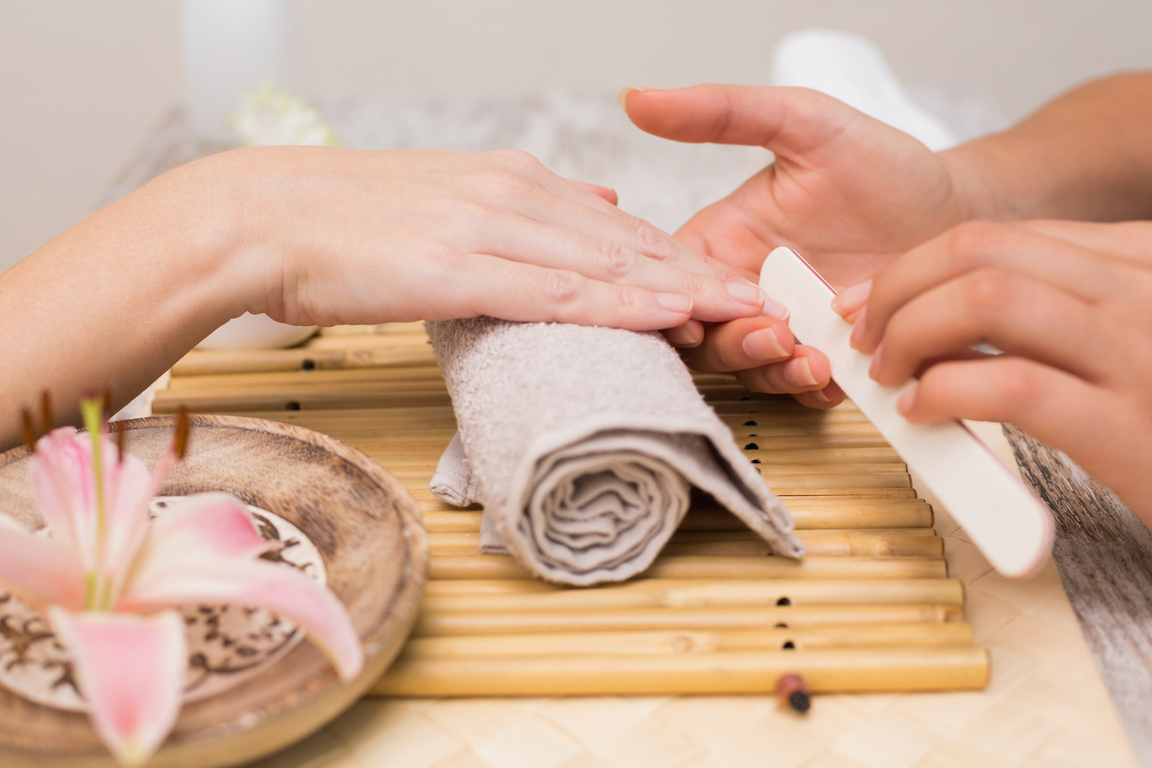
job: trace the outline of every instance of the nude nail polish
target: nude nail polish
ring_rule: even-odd
[[[745,353],[753,360],[759,362],[766,362],[786,358],[788,354],[779,340],[772,328],[763,328],[749,333],[742,342],[742,347]]]
[[[796,358],[785,370],[785,378],[795,386],[804,387],[809,387],[816,386],[818,383],[812,372],[809,364],[807,358]]]
[[[861,351],[861,346],[864,335],[865,318],[867,307],[865,306],[860,312],[853,326],[849,339],[849,343],[852,348]]]
[[[769,297],[765,296],[762,312],[762,316],[767,316],[784,321],[788,321],[790,314],[788,308],[779,302]]]
[[[691,298],[680,294],[668,293],[656,293],[655,298],[658,304],[663,308],[672,312],[687,313],[691,311],[693,304]]]
[[[833,297],[831,304],[832,308],[843,317],[849,316],[862,308],[868,300],[873,281],[869,279],[846,288]]]
[[[766,296],[762,289],[752,283],[742,281],[734,280],[726,283],[727,290],[731,297],[742,303],[753,306],[760,306],[765,302]]]
[[[617,98],[618,103],[621,109],[627,113],[627,101],[628,95],[632,92],[642,92],[653,89],[641,87],[625,87],[619,91]]]

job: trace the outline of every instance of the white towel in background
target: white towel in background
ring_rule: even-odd
[[[840,30],[812,28],[790,34],[780,41],[774,50],[771,69],[772,85],[804,87],[823,92],[869,115],[913,136],[936,152],[958,144],[956,134],[940,120],[916,104],[901,84],[878,47],[866,38]]]
[[[478,501],[484,505],[480,547],[487,552],[510,552],[541,578],[575,586],[620,581],[645,571],[674,532],[688,509],[691,485],[707,492],[766,539],[777,554],[799,558],[804,547],[792,534],[789,513],[734,442],[730,431],[700,396],[678,355],[659,334],[557,324],[519,323],[479,318],[427,324],[456,412],[459,432],[440,462],[431,490],[456,506]]]

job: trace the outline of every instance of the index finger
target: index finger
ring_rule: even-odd
[[[866,116],[828,95],[804,88],[762,87],[727,85],[699,85],[681,89],[651,90],[627,89],[621,93],[621,103],[632,122],[642,130],[664,138],[691,143],[712,143],[763,146],[779,153],[797,154],[816,149],[829,143],[851,122]]]

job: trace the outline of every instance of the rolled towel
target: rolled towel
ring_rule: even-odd
[[[541,578],[565,584],[584,585],[624,580],[647,569],[688,511],[691,485],[706,491],[769,542],[776,553],[794,558],[803,555],[803,545],[793,536],[790,515],[732,439],[730,431],[703,400],[678,355],[659,334],[545,323],[513,323],[485,318],[428,323],[430,337],[456,411],[459,431],[440,461],[430,490],[452,504],[483,503],[480,549],[490,553],[511,553]]]

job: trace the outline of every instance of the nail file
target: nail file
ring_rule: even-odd
[[[849,343],[851,328],[829,305],[836,291],[797,253],[788,248],[777,248],[768,256],[761,270],[760,287],[770,296],[790,309],[789,324],[797,340],[822,351],[830,361],[832,377],[938,498],[999,573],[1012,577],[1025,577],[1037,572],[1052,547],[1053,525],[1049,509],[962,424],[953,420],[926,425],[911,424],[899,414],[895,405],[901,393],[915,382],[899,387],[882,387],[867,375],[871,358],[853,349]]]

